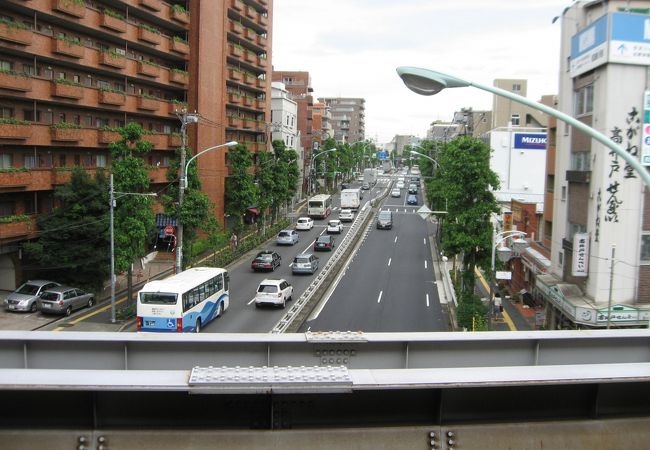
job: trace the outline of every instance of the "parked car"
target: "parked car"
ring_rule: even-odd
[[[327,229],[327,233],[333,233],[340,234],[343,230],[343,225],[340,220],[331,220],[328,222]]]
[[[286,302],[292,300],[293,288],[290,283],[283,279],[265,279],[259,284],[255,297],[255,306],[259,307],[263,305],[268,304],[285,308]]]
[[[311,253],[304,253],[296,256],[293,261],[292,266],[292,273],[296,274],[303,273],[314,274],[318,270],[319,264],[319,258]]]
[[[392,229],[392,212],[387,210],[381,210],[378,214],[376,224],[376,229]]]
[[[314,224],[313,219],[312,219],[308,217],[299,217],[296,223],[296,230],[310,230],[313,228]]]
[[[314,244],[314,251],[332,251],[335,246],[335,238],[331,235],[320,235],[316,240]]]
[[[8,295],[4,300],[4,304],[9,311],[21,311],[36,312],[38,307],[38,299],[41,293],[51,288],[59,286],[61,284],[47,280],[29,280],[21,285],[18,289]]]
[[[401,190],[397,188],[395,188],[391,190],[391,197],[395,197],[396,198],[401,197]]]
[[[354,212],[350,209],[341,209],[339,213],[339,220],[342,222],[350,222],[354,220]]]
[[[42,292],[38,300],[38,307],[42,313],[62,314],[69,316],[73,310],[79,309],[86,306],[90,308],[94,305],[95,301],[94,294],[86,292],[78,288],[66,286],[54,286]]]
[[[277,252],[269,250],[265,250],[258,253],[252,262],[251,267],[254,271],[265,270],[273,271],[276,267],[280,266],[281,262],[281,257]]]
[[[407,204],[412,205],[417,205],[418,203],[417,196],[415,195],[409,195],[407,198]]]
[[[276,241],[277,245],[293,245],[299,241],[299,236],[296,230],[290,229],[286,229],[280,231],[277,236]]]

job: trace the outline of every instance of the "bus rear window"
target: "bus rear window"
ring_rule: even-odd
[[[171,305],[175,305],[177,302],[177,295],[168,293],[140,293],[140,302],[143,304]]]

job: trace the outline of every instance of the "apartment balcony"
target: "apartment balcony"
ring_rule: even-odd
[[[101,13],[100,26],[119,33],[125,33],[127,30],[127,25],[126,21],[118,17],[115,17],[105,13]]]
[[[138,109],[148,111],[158,111],[161,106],[161,102],[159,99],[139,96],[141,97],[138,97],[137,106]]]
[[[154,149],[168,149],[168,135],[164,134],[147,134],[142,136],[142,140],[148,142],[152,143]]]
[[[244,77],[244,72],[241,71],[237,69],[233,68],[229,69],[229,78],[234,81],[238,82],[242,82]]]
[[[84,139],[84,133],[86,133],[90,130],[86,130],[79,128],[63,128],[51,127],[50,131],[51,139],[52,141],[71,142],[78,142]]]
[[[239,128],[243,128],[243,120],[241,117],[235,116],[228,116],[228,126],[230,127]]]
[[[245,61],[250,63],[252,64],[256,64],[257,62],[257,55],[253,52],[249,51],[245,51],[244,58]]]
[[[258,88],[263,90],[266,89],[267,83],[265,79],[258,78],[256,79],[257,83],[256,84]],[[311,104],[310,106],[312,106]]]
[[[242,13],[243,12],[245,7],[244,3],[240,0],[231,0],[230,3],[230,7],[234,10],[240,13]]]
[[[86,6],[84,2],[77,2],[69,0],[52,0],[52,7],[55,11],[74,17],[79,18],[83,18],[86,13]]]
[[[0,140],[4,139],[9,140],[23,140],[28,138],[31,134],[30,127],[32,125],[22,124],[4,124],[0,123]]]
[[[80,43],[76,43],[69,40],[61,39],[52,39],[52,52],[56,54],[63,55],[79,59],[84,57],[84,53],[85,47]]]
[[[183,108],[187,108],[187,104],[185,104],[178,102],[173,102],[173,101],[168,103],[168,114],[176,116],[175,115],[183,110]]]
[[[244,83],[252,86],[256,85],[257,77],[253,74],[246,72],[244,74]]]
[[[250,19],[255,21],[258,17],[259,14],[256,9],[250,6],[246,6],[245,9],[245,16]]]
[[[268,61],[266,57],[262,57],[260,56],[258,57],[257,58],[257,65],[263,68],[266,68],[268,64]]]
[[[138,40],[142,41],[156,46],[161,44],[162,40],[161,34],[157,32],[147,28],[141,26],[139,29]]]
[[[183,41],[181,41],[177,39],[172,39],[171,44],[170,50],[180,54],[186,55],[189,54],[189,44]]]
[[[190,17],[188,12],[177,8],[172,8],[171,11],[171,19],[184,25],[188,25],[190,21]]]
[[[150,183],[168,183],[169,181],[167,178],[167,167],[152,167],[147,170]]]
[[[264,36],[260,34],[258,34],[257,37],[257,44],[262,47],[265,47],[266,49],[267,43],[267,38]]]
[[[119,69],[123,69],[127,67],[126,66],[127,60],[125,56],[116,53],[110,52],[101,52],[99,55],[99,64]]]
[[[240,22],[230,21],[230,31],[238,35],[242,35],[244,31],[244,27],[243,26]]]
[[[55,168],[50,172],[52,173],[51,180],[51,185],[50,189],[55,186],[66,184],[70,182],[72,177],[72,168],[68,167],[63,168]],[[92,177],[96,172],[98,168],[92,169],[86,169],[85,172]]]
[[[235,44],[230,43],[232,44],[229,44],[229,54],[234,57],[238,58],[242,57],[245,51],[245,50],[242,46]]]
[[[258,19],[258,24],[263,27],[266,28],[268,25],[268,16],[261,14],[259,14]]]
[[[158,12],[161,11],[163,3],[161,1],[157,0],[139,0],[139,5],[143,7],[152,11]]]
[[[0,40],[2,40],[16,44],[27,45],[31,44],[32,38],[32,31],[29,29],[20,28],[20,24],[16,24],[0,23]]]
[[[229,103],[237,105],[241,103],[242,101],[242,97],[240,94],[231,92],[228,95],[228,101]]]
[[[101,90],[99,92],[98,101],[100,104],[116,106],[122,106],[126,104],[126,94],[120,92]]]
[[[182,85],[184,86],[188,84],[188,78],[189,76],[187,72],[175,70],[170,71],[170,82]]]
[[[98,130],[98,142],[101,144],[107,145],[118,141],[122,139],[122,137],[119,132],[115,131],[103,130]]]
[[[141,61],[138,64],[138,72],[139,74],[154,78],[158,78],[161,73],[161,67],[156,65],[148,64]]]
[[[84,87],[79,84],[70,84],[53,81],[52,84],[51,95],[55,97],[59,97],[69,99],[73,99],[77,100],[84,97]]]
[[[243,106],[247,107],[252,108],[255,102],[255,98],[248,96],[243,96],[242,98],[242,102]]]
[[[174,148],[181,147],[182,143],[181,135],[179,134],[169,134],[168,137],[168,148]]]
[[[26,221],[21,219],[7,223],[0,223],[0,241],[5,241],[20,238],[28,237],[37,230],[36,216],[28,216]]]
[[[265,110],[266,108],[266,99],[256,99],[256,109],[261,110]]]
[[[256,31],[250,28],[245,28],[244,33],[244,38],[253,43],[257,43],[257,39],[258,35]]]

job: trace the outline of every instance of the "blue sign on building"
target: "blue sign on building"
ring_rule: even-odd
[[[547,135],[544,133],[514,133],[514,148],[518,149],[541,150],[545,150],[547,145]]]
[[[384,151],[381,151],[377,152],[377,158],[380,160],[387,160],[389,159],[388,152]]]

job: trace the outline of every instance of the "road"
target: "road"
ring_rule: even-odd
[[[301,331],[349,331],[384,332],[449,331],[440,303],[433,269],[428,224],[415,212],[420,206],[405,205],[405,188],[402,193],[400,198],[387,197],[381,209],[393,210],[393,228],[389,230],[376,230],[375,223],[371,223],[363,244],[334,291],[314,312]]]

